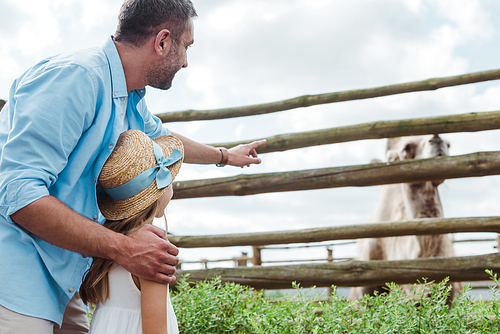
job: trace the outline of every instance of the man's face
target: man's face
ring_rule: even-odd
[[[170,88],[176,73],[182,68],[187,67],[187,48],[193,44],[194,29],[192,19],[190,19],[186,29],[179,39],[179,44],[174,42],[167,55],[159,61],[150,66],[147,77],[149,85],[155,88],[166,90]]]

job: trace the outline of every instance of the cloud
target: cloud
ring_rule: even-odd
[[[59,34],[59,28],[55,19],[54,14],[50,5],[50,1],[19,1],[11,3],[7,10],[13,12],[15,16],[19,12],[23,17],[20,25],[16,22],[10,21],[12,32],[7,38],[10,43],[3,46],[9,49],[11,48],[24,55],[32,56],[37,54],[41,48],[46,48],[52,46],[57,41]]]
[[[9,1],[3,0],[1,4],[2,6],[2,10],[0,13],[0,31],[4,37],[4,38],[8,38],[12,36],[17,34],[17,27],[15,23],[25,21],[30,17],[26,13],[19,8],[14,1]]]

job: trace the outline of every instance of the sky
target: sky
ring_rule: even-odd
[[[146,98],[150,110],[155,113],[194,109],[213,109],[271,102],[305,95],[374,87],[500,68],[500,32],[500,1],[489,0],[193,0],[199,16],[195,21],[195,42],[188,52],[188,67],[177,74],[171,89],[164,91],[148,88]],[[482,83],[400,95],[302,108],[265,115],[212,121],[183,122],[164,124],[170,129],[202,143],[212,143],[259,139],[281,134],[314,130],[384,120],[394,120],[499,110],[500,81]],[[182,235],[200,235],[273,231],[367,223],[375,206],[380,187],[342,188],[241,196],[175,200],[169,205],[167,217],[171,233]],[[102,45],[115,31],[121,0],[0,0],[0,99],[7,99],[10,86],[17,76],[39,61],[54,54]],[[384,159],[386,142],[382,139],[319,146],[261,155],[262,164],[246,168],[184,165],[177,180],[188,180],[223,177],[242,174],[263,173],[365,164],[373,158]],[[446,180],[439,188],[446,217],[498,216],[500,205],[500,176]],[[499,150],[500,130],[473,133],[443,134],[451,143],[450,155]],[[226,249],[181,249],[180,259],[185,260],[231,258],[251,249],[247,247],[233,247]],[[326,247],[282,251],[265,250],[261,256],[265,260],[326,258]],[[493,243],[476,244],[466,243],[456,247],[457,256],[494,252]],[[334,247],[334,256],[356,256],[355,245]],[[490,233],[455,235],[456,239],[492,237]],[[197,263],[184,268],[200,268]]]

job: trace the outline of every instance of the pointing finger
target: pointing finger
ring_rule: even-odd
[[[262,139],[262,140],[251,142],[253,143],[247,144],[250,146],[251,150],[254,150],[258,147],[266,143],[267,141],[266,139]]]

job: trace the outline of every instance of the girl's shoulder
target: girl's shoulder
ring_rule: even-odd
[[[141,290],[140,285],[140,279],[136,276],[127,271],[127,270],[118,264],[114,263],[112,267],[110,268],[110,272],[112,271],[114,272],[113,276],[123,277],[123,279],[127,281],[129,283],[128,275],[129,276],[130,276],[135,286],[139,291]]]
[[[135,284],[130,273],[126,269],[119,265],[114,264],[108,273],[109,281],[109,298],[105,304],[118,306],[123,305],[131,309],[140,309],[140,303],[141,293]]]

